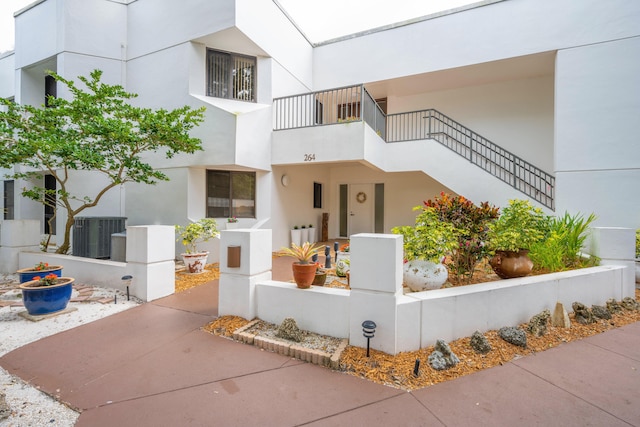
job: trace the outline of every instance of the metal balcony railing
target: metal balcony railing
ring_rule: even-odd
[[[389,143],[414,140],[433,139],[509,185],[554,211],[555,178],[542,170],[492,142],[436,110],[432,109],[385,115],[363,85],[359,85],[278,98],[274,100],[274,130],[280,130],[334,124],[364,120],[379,136]]]

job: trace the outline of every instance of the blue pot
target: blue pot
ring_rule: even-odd
[[[32,268],[26,268],[18,270],[17,273],[19,276],[20,283],[25,283],[33,280],[35,276],[43,277],[49,274],[54,274],[59,277],[63,276],[62,275],[62,270],[63,266],[50,266],[50,268],[43,270],[39,270],[37,271]]]
[[[61,277],[61,283],[52,286],[32,287],[28,286],[36,281],[27,282],[20,285],[24,305],[30,315],[43,315],[57,312],[65,309],[71,297],[74,279],[67,277]]]

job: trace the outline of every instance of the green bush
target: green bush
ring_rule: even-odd
[[[588,234],[589,225],[595,220],[596,216],[592,214],[585,218],[580,214],[572,215],[566,213],[561,217],[550,217],[548,221],[548,227],[542,240],[535,243],[531,246],[529,255],[534,263],[536,269],[545,271],[552,272],[584,267],[597,264],[597,259],[582,257],[581,251]]]
[[[444,257],[450,253],[456,247],[457,243],[455,228],[451,224],[439,220],[438,215],[433,208],[425,208],[418,206],[413,209],[422,211],[416,217],[415,226],[404,226],[391,228],[392,233],[403,235],[403,246],[405,259],[410,260],[417,259],[429,261],[436,263],[441,263]]]
[[[447,266],[459,282],[468,282],[471,278],[478,263],[489,255],[489,250],[486,244],[488,228],[488,224],[496,219],[499,211],[497,207],[491,206],[488,202],[484,202],[477,206],[463,196],[454,196],[441,192],[440,196],[425,202],[425,206],[434,208],[440,220],[451,224],[455,229],[457,243],[451,254],[451,261]]]
[[[490,246],[493,250],[510,251],[516,252],[523,249],[531,249],[532,245],[540,241],[544,238],[548,228],[549,217],[545,215],[541,209],[532,205],[529,201],[513,199],[509,201],[509,206],[505,207],[496,221],[489,224],[489,230],[488,237]]]

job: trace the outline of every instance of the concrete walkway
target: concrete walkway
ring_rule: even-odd
[[[217,311],[217,280],[185,292],[161,299],[24,346],[0,358],[0,366],[81,411],[77,426],[298,426],[467,426],[472,425],[505,426],[539,425],[552,426],[640,426],[640,322],[567,344],[456,380],[411,392],[397,390],[211,335],[199,329],[215,318]]]

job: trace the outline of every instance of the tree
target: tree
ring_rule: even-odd
[[[76,216],[86,209],[96,206],[104,195],[112,188],[130,182],[143,183],[152,185],[169,178],[143,160],[143,155],[162,151],[168,159],[179,153],[193,153],[202,149],[201,140],[189,136],[189,131],[204,121],[204,108],[196,109],[187,106],[169,111],[164,109],[154,110],[131,105],[128,101],[138,95],[126,92],[122,86],[101,83],[101,70],[94,70],[89,77],[78,76],[87,89],[80,88],[73,82],[52,72],[48,73],[69,89],[70,99],[49,97],[49,108],[21,105],[0,98],[0,138],[2,145],[0,156],[0,167],[15,169],[8,177],[15,179],[28,179],[44,173],[53,175],[57,183],[55,191],[36,186],[22,191],[22,195],[45,205],[61,207],[68,212],[64,232],[64,241],[56,253],[68,253],[70,246],[70,232]],[[95,172],[107,178],[105,187],[95,190],[96,194],[71,194],[68,189],[71,172],[80,170]]]

